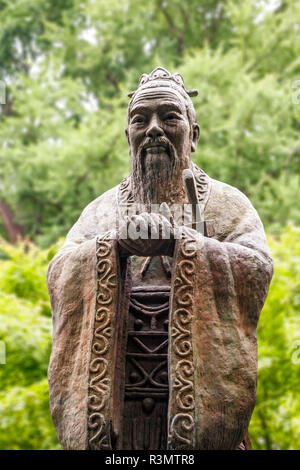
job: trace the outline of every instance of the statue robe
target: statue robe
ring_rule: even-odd
[[[193,164],[199,199],[204,209],[204,219],[214,221],[214,234],[210,238],[197,234],[196,240],[182,239],[176,241],[172,267],[169,318],[168,369],[169,379],[168,428],[168,448],[178,450],[191,449],[235,449],[245,436],[256,400],[257,360],[256,327],[272,275],[272,264],[262,224],[255,210],[247,198],[235,188],[210,178]],[[67,236],[66,243],[50,263],[48,274],[48,284],[53,316],[53,346],[48,372],[51,411],[58,438],[64,449],[120,449],[121,435],[128,306],[131,281],[128,267],[130,262],[120,258],[117,241],[112,236],[116,214],[123,203],[133,203],[129,176],[118,186],[108,191],[87,206]]]

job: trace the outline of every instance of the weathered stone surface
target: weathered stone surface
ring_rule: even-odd
[[[65,244],[49,265],[48,284],[53,316],[53,347],[49,367],[50,406],[58,437],[65,449],[162,449],[224,449],[249,448],[249,442],[245,438],[256,398],[257,354],[256,341],[256,327],[272,275],[272,264],[262,224],[257,213],[247,198],[237,189],[211,178],[190,162],[190,152],[196,149],[199,132],[190,97],[195,92],[187,92],[180,77],[159,68],[141,79],[140,85],[130,101],[128,136],[133,164],[133,173],[118,185],[89,204],[68,234]],[[204,234],[196,232],[194,224],[182,228],[175,217],[170,221],[160,213],[150,214],[146,211],[136,217],[126,218],[123,209],[136,203],[162,203],[183,205],[189,201],[182,180],[183,168],[193,171],[198,200],[202,207],[204,220],[210,221]],[[153,223],[156,231],[171,227],[169,239],[120,239],[123,227],[143,222],[148,230]]]
[[[256,326],[272,274],[272,265],[262,225],[255,211],[245,196],[236,189],[212,179],[210,194],[205,208],[204,217],[215,221],[215,234],[213,239],[205,238],[202,248],[198,251],[195,263],[192,335],[194,370],[195,429],[196,437],[190,448],[236,448],[247,428],[255,402],[257,361],[256,356]],[[50,264],[48,282],[52,305],[54,327],[53,348],[49,370],[49,375],[51,407],[59,438],[65,448],[82,449],[87,447],[87,431],[88,372],[96,298],[96,237],[106,238],[106,232],[114,221],[113,212],[117,210],[116,205],[118,186],[93,202],[84,210],[79,220],[68,234],[66,243]],[[174,377],[171,372],[171,384]]]

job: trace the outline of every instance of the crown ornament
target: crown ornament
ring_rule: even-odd
[[[166,81],[166,86],[171,86],[171,87],[175,84],[183,89],[184,92],[190,97],[199,95],[197,90],[187,90],[185,87],[183,77],[179,73],[171,74],[169,71],[162,67],[157,67],[149,74],[143,74],[140,78],[137,90],[128,93],[128,96],[131,97],[137,92],[139,88],[144,87],[148,82],[150,86],[152,82],[157,81],[161,82]]]

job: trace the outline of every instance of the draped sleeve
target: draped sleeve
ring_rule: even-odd
[[[170,323],[170,377],[169,447],[176,449],[235,449],[245,436],[256,400],[257,362],[256,330],[260,312],[266,298],[273,270],[272,262],[262,224],[255,210],[246,197],[237,190],[215,181],[205,211],[205,218],[213,220],[215,227],[215,238],[208,238],[194,232],[194,240],[178,240],[174,257],[172,279],[172,297]]]

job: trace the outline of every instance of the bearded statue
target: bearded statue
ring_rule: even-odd
[[[199,130],[191,97],[197,94],[196,90],[188,91],[181,76],[159,67],[149,74],[142,74],[137,90],[129,94],[127,138],[131,157],[131,174],[117,186],[104,193],[86,207],[68,234],[64,245],[50,263],[48,274],[48,284],[53,316],[53,345],[48,372],[51,413],[58,437],[64,449],[88,449],[161,450],[250,449],[248,427],[255,404],[257,379],[257,351],[256,328],[272,275],[272,264],[262,223],[257,213],[245,195],[235,188],[211,178],[191,161],[191,153],[197,149]]]

